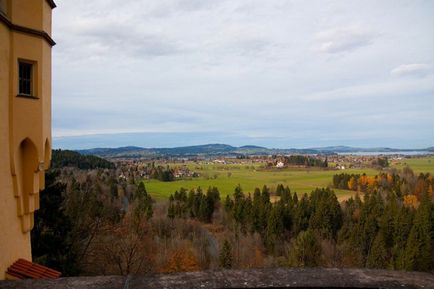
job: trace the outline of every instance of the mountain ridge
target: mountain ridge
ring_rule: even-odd
[[[249,155],[262,155],[285,154],[324,154],[341,153],[382,152],[386,153],[401,152],[434,152],[434,147],[430,147],[425,149],[399,149],[386,147],[368,148],[363,148],[347,146],[333,146],[323,147],[305,148],[299,149],[295,148],[283,149],[269,148],[253,145],[245,145],[237,147],[226,144],[215,143],[211,144],[165,148],[146,148],[134,146],[129,146],[114,148],[98,148],[79,150],[75,151],[85,155],[95,155],[103,157],[127,157],[132,158],[147,157],[170,156],[226,156]]]

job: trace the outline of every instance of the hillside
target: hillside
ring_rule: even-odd
[[[51,164],[52,168],[75,167],[81,169],[86,169],[107,168],[114,168],[114,164],[109,161],[93,155],[83,155],[77,152],[66,150],[52,150],[52,159]]]
[[[95,155],[103,157],[108,157],[121,158],[125,157],[129,158],[146,157],[171,156],[185,157],[192,156],[227,156],[250,155],[261,155],[284,154],[294,153],[303,154],[312,154],[319,153],[318,151],[310,149],[271,149],[263,147],[250,145],[236,147],[224,144],[206,144],[204,145],[191,146],[168,148],[144,148],[127,146],[129,147],[111,148],[99,148],[83,150],[78,150],[76,151],[84,155]]]
[[[417,151],[434,151],[433,147],[426,149],[401,149],[381,147],[377,148],[361,148],[345,146],[336,146],[299,149],[292,148],[288,149],[272,149],[260,146],[248,145],[237,147],[225,144],[207,144],[202,145],[168,148],[146,148],[131,146],[115,148],[98,148],[82,150],[78,150],[79,153],[85,155],[94,155],[102,157],[121,158],[141,158],[166,157],[180,157],[203,156],[209,157],[224,156],[260,155],[287,154],[323,154],[346,153],[373,152],[382,152],[387,153]]]

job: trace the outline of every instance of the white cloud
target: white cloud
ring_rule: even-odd
[[[351,86],[342,87],[335,89],[306,95],[301,97],[302,100],[317,101],[343,100],[354,99],[373,99],[373,102],[378,97],[385,99],[391,97],[395,97],[404,95],[418,95],[424,93],[429,93],[434,92],[434,78],[428,78],[418,81],[406,80],[408,81],[388,81]]]
[[[365,46],[371,45],[375,39],[376,35],[364,30],[357,26],[350,26],[348,27],[331,29],[329,30],[323,31],[317,34],[317,45],[316,50],[320,51],[320,52],[333,54],[352,51]]]
[[[73,135],[102,132],[223,131],[248,135],[298,135],[312,143],[334,131],[337,136],[351,135],[354,127],[369,134],[379,124],[368,121],[378,115],[393,115],[400,125],[403,119],[412,125],[412,133],[416,134],[415,127],[425,127],[424,123],[434,123],[434,115],[416,113],[421,107],[432,108],[434,104],[434,80],[427,65],[434,63],[434,37],[432,33],[434,1],[413,0],[409,5],[398,5],[392,0],[360,2],[355,0],[339,1],[313,1],[261,0],[62,0],[54,11],[53,28],[56,45],[53,52],[53,123],[54,135]],[[342,121],[342,111],[350,115],[369,115],[369,119],[348,125],[348,121]],[[411,115],[420,116],[409,119],[394,113],[408,107],[411,98]],[[388,122],[377,131],[396,131],[398,126]],[[434,139],[434,134],[423,131],[420,138]],[[394,76],[421,75],[426,77],[390,77]]]
[[[422,77],[432,73],[432,68],[430,65],[422,63],[418,63],[416,64],[403,64],[391,70],[391,74],[394,76],[415,76]]]

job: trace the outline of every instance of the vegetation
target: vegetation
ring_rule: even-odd
[[[169,200],[168,217],[172,219],[176,217],[181,218],[192,218],[206,223],[210,223],[212,221],[212,217],[218,201],[220,200],[220,195],[218,189],[214,187],[209,187],[205,195],[200,187],[196,190],[192,190],[187,194],[187,190],[181,188],[179,192],[177,190],[174,194],[170,196]]]
[[[397,197],[404,198],[404,200],[413,200],[420,199],[422,193],[426,192],[432,194],[434,185],[432,176],[428,173],[420,173],[417,177],[410,168],[406,167],[402,172],[393,171],[386,173],[380,173],[379,175],[371,176],[355,174],[350,174],[344,173],[338,174],[333,177],[333,184],[335,188],[350,190],[361,192],[373,192],[379,189],[383,191],[392,191]]]
[[[433,176],[428,173],[414,173],[409,167],[399,170],[391,169],[368,175],[353,170],[339,175],[334,171],[320,171],[329,177],[328,183],[351,190],[353,196],[341,202],[331,188],[314,188],[308,193],[297,193],[286,184],[278,183],[273,187],[267,185],[247,191],[238,183],[230,194],[221,194],[220,188],[210,186],[204,191],[200,187],[174,190],[167,200],[155,201],[146,182],[135,182],[133,178],[120,178],[122,168],[79,169],[79,166],[51,170],[46,177],[46,190],[41,193],[41,209],[35,215],[35,227],[32,233],[32,252],[36,261],[62,271],[64,275],[139,274],[151,272],[172,272],[202,270],[217,268],[240,268],[286,266],[363,267],[403,270],[430,271],[434,268],[434,217]],[[225,178],[238,178],[237,173],[253,170],[232,168],[233,175]],[[261,173],[276,173],[280,177],[280,171],[257,171]],[[295,171],[283,171],[288,175]]]
[[[200,163],[198,164],[190,163],[189,167],[200,174],[200,177],[189,179],[178,180],[171,182],[162,182],[154,179],[144,180],[146,188],[152,196],[158,199],[168,199],[170,195],[182,187],[188,190],[199,188],[217,187],[223,197],[232,194],[234,187],[240,184],[243,189],[249,192],[253,192],[256,186],[264,184],[274,193],[279,184],[290,187],[291,189],[300,193],[309,193],[318,187],[326,187],[331,186],[333,177],[337,172],[333,170],[326,170],[314,168],[296,168],[276,170],[266,169],[262,168],[257,165],[220,165]],[[370,169],[351,169],[345,171],[349,173],[360,174],[364,172],[369,175],[375,175],[377,171]],[[344,189],[334,190],[339,198],[347,198],[354,195],[354,192]]]
[[[227,240],[225,240],[223,244],[222,248],[220,252],[219,259],[221,269],[222,268],[228,269],[232,268],[233,259],[232,252],[232,247],[229,241]]]
[[[284,162],[290,165],[294,165],[310,167],[320,167],[324,168],[328,167],[328,164],[327,157],[324,161],[318,158],[308,157],[310,156],[296,155],[292,155],[284,158]]]
[[[112,169],[115,167],[114,164],[104,159],[95,156],[89,155],[83,155],[73,151],[66,150],[57,150],[52,150],[52,157],[51,166],[54,168],[75,167],[81,169],[94,169],[101,168]]]

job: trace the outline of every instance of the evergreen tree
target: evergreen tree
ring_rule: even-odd
[[[172,219],[173,220],[177,214],[176,213],[176,208],[174,204],[172,203],[174,202],[170,202],[169,204],[168,211],[168,215],[167,213],[168,218]]]
[[[262,224],[260,220],[261,202],[261,193],[259,189],[260,188],[256,188],[254,192],[253,199],[251,214],[251,231],[256,232],[261,232],[261,224]]]
[[[284,219],[283,210],[283,206],[280,204],[276,204],[278,205],[273,206],[270,213],[270,218],[269,216],[266,229],[265,240],[265,244],[269,252],[273,252],[275,248],[276,242],[283,239],[284,235],[284,225],[283,221]]]
[[[227,240],[225,240],[223,244],[222,248],[219,255],[219,264],[221,268],[229,269],[232,268],[233,264],[233,260],[232,247],[229,241]]]
[[[311,213],[307,194],[304,194],[302,198],[297,203],[294,209],[293,226],[293,230],[295,234],[298,234],[299,232],[307,230],[309,225],[309,221]]]
[[[432,268],[434,261],[432,242],[433,235],[432,210],[433,205],[426,192],[425,193],[416,212],[413,224],[407,243],[405,251],[405,270],[430,271]]]
[[[148,193],[147,192],[145,186],[143,182],[140,182],[134,195],[133,200],[136,202],[133,211],[134,209],[134,214],[138,221],[139,220],[140,220],[142,216],[144,216],[148,219],[152,218],[153,212],[152,199]]]
[[[313,267],[318,266],[320,262],[321,248],[318,243],[311,229],[306,231],[301,231],[298,235],[296,239],[291,242],[291,250],[289,256],[289,263],[291,266],[306,267]]]
[[[383,201],[379,193],[375,192],[369,195],[370,194],[365,195],[365,200],[361,210],[361,214],[360,221],[359,225],[361,226],[361,234],[355,235],[358,245],[362,250],[364,258],[367,257],[371,249],[371,247],[379,229],[379,219],[378,217],[382,215],[384,206]]]
[[[40,209],[35,212],[35,224],[31,234],[32,257],[34,261],[44,265],[61,271],[64,276],[76,276],[79,272],[78,259],[77,252],[73,249],[74,245],[72,236],[73,232],[73,224],[71,219],[65,211],[64,202],[64,196],[66,189],[66,184],[57,181],[59,174],[57,171],[50,170],[45,174],[46,184],[46,189],[40,193]]]
[[[342,224],[342,212],[338,201],[334,192],[327,188],[328,189],[317,189],[311,193],[310,199],[311,213],[312,215],[310,216],[309,225],[311,229],[319,231],[322,236],[326,238],[336,238],[337,232],[341,228]]]
[[[226,212],[231,212],[233,208],[234,204],[233,200],[228,196],[230,195],[227,195],[225,200],[224,207]]]
[[[265,184],[262,189],[262,203],[266,204],[270,203],[270,191],[269,189]]]
[[[365,265],[369,268],[374,268],[379,269],[386,268],[388,264],[388,256],[385,239],[384,238],[385,234],[382,232],[380,230],[374,240],[373,245],[372,244],[367,260],[367,264]]]
[[[394,233],[393,240],[392,257],[394,268],[395,269],[401,270],[405,269],[405,249],[408,238],[412,227],[414,214],[414,209],[403,206],[401,206],[394,221]]]

